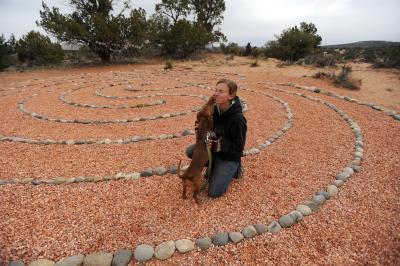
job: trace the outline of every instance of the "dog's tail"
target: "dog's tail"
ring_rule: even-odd
[[[177,171],[177,173],[180,178],[182,178],[181,171],[181,159],[178,164]]]

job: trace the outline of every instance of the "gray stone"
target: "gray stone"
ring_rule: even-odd
[[[9,262],[8,266],[25,266],[24,262],[20,261],[13,261]]]
[[[220,233],[218,233],[213,236],[212,237],[211,239],[213,244],[219,246],[223,246],[227,244],[229,239],[228,233],[224,232]]]
[[[356,165],[351,165],[350,167],[355,171],[353,172],[358,172],[356,173],[361,172],[361,167]]]
[[[74,145],[75,143],[75,141],[73,140],[67,140],[66,143],[68,145]]]
[[[120,249],[115,253],[113,258],[112,261],[112,266],[127,266],[131,260],[132,256],[132,252],[129,250]]]
[[[171,166],[169,170],[170,173],[173,174],[177,174],[177,166],[173,165],[175,166]]]
[[[350,167],[345,167],[343,170],[343,172],[347,173],[349,176],[347,177],[350,177],[354,172],[354,170]]]
[[[328,192],[324,191],[320,191],[316,193],[316,195],[320,195],[324,196],[326,200],[329,200],[330,198],[330,194]]]
[[[136,180],[140,178],[140,173],[135,172],[135,173],[126,174],[125,177],[125,179],[130,180]]]
[[[110,266],[113,258],[113,254],[112,253],[104,252],[95,252],[97,253],[93,253],[86,256],[83,262],[83,266]]]
[[[294,210],[290,212],[289,215],[290,215],[295,219],[296,223],[301,221],[303,220],[303,216],[302,213],[296,210]]]
[[[32,262],[27,266],[54,266],[55,264],[55,262],[50,260],[44,259],[41,259],[37,260],[33,262]]]
[[[279,219],[279,224],[282,226],[280,227],[286,228],[291,226],[296,223],[296,218],[293,216],[289,214],[288,214],[281,216]]]
[[[179,253],[186,253],[193,250],[195,247],[194,242],[188,239],[183,239],[175,241],[176,250],[177,249]]]
[[[195,240],[196,246],[197,246],[201,249],[204,250],[209,248],[210,247],[212,242],[210,238],[208,237],[203,237],[205,238],[200,238]]]
[[[137,246],[134,252],[134,257],[136,261],[143,262],[149,260],[153,257],[154,253],[154,249],[152,246],[144,244],[140,244],[142,245]]]
[[[344,182],[341,180],[335,180],[331,182],[331,184],[339,188],[339,187],[343,186]]]
[[[316,203],[312,201],[306,200],[308,201],[306,201],[302,204],[305,205],[309,207],[312,211],[313,212],[318,212],[320,210],[320,206]]]
[[[330,185],[327,187],[327,191],[330,195],[331,196],[333,197],[337,195],[338,193],[338,188],[334,185]]]
[[[312,214],[312,211],[310,207],[302,204],[301,204],[297,206],[296,209],[298,211],[304,216],[307,216]]]
[[[62,177],[57,177],[53,180],[55,185],[56,183],[57,185],[62,184],[66,182],[66,178]]]
[[[151,168],[147,168],[149,169],[146,169],[142,172],[140,174],[141,177],[148,177],[153,175],[153,170]]]
[[[162,167],[156,167],[154,170],[154,174],[161,176],[167,173],[168,171],[166,168]]]
[[[341,180],[339,181],[347,182],[348,178],[348,177],[345,173],[341,173],[336,176],[336,180]]]
[[[182,136],[186,136],[191,135],[191,131],[187,129],[186,129],[182,132]]]
[[[244,235],[243,237],[242,233],[238,232],[230,232],[229,234],[229,238],[230,238],[232,242],[237,243],[243,240],[244,239]]]
[[[257,231],[253,225],[248,225],[242,230],[242,234],[247,238],[251,238],[257,235]]]
[[[254,155],[260,153],[260,150],[256,148],[252,148],[249,150],[249,154]]]
[[[266,225],[259,223],[260,224],[255,224],[254,227],[259,235],[266,233],[268,229]]]
[[[278,233],[281,229],[281,225],[278,222],[274,221],[270,223],[268,227],[268,232],[274,234],[274,233]]]
[[[354,155],[355,158],[359,158],[362,159],[363,157],[363,153],[359,152],[355,152]]]
[[[314,202],[319,205],[322,205],[324,202],[325,204],[326,198],[322,195],[315,195],[312,200]]]
[[[155,252],[154,254],[157,259],[161,260],[165,260],[169,258],[174,254],[175,250],[175,242],[173,241],[167,241],[160,244],[156,247]]]
[[[55,264],[55,266],[81,266],[83,263],[84,257],[85,259],[84,255],[80,254],[79,255],[68,257],[62,259]]]

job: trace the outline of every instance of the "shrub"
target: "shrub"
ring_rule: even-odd
[[[355,79],[351,77],[352,68],[351,66],[343,65],[342,68],[341,72],[337,75],[335,76],[334,83],[339,86],[352,90],[359,90],[361,85],[361,80],[355,80]]]
[[[60,44],[56,43],[52,43],[49,37],[43,35],[38,32],[32,31],[25,35],[17,42],[16,46],[16,50],[18,54],[18,57],[21,62],[27,62],[30,64],[39,65],[51,63],[58,63],[63,60],[64,54]]]
[[[306,64],[313,65],[317,67],[329,67],[336,66],[337,60],[336,56],[335,56],[331,54],[316,53],[305,57],[304,58],[304,63]]]
[[[164,67],[164,71],[165,70],[173,69],[173,61],[170,59],[166,60]]]
[[[225,54],[232,55],[241,55],[243,53],[242,48],[240,48],[238,44],[233,42],[231,42],[226,45],[223,43],[220,44],[221,51]]]
[[[256,67],[259,66],[257,57],[254,62],[252,62],[250,66],[252,67]]]
[[[10,38],[7,42],[2,34],[0,37],[0,71],[16,63],[15,57],[13,55],[15,52],[15,39],[13,35],[12,34]]]
[[[333,72],[334,73],[329,73],[321,71],[318,72],[313,75],[313,77],[319,79],[326,78],[333,81],[333,83],[337,86],[343,87],[352,90],[359,90],[361,85],[361,80],[357,80],[352,77],[351,76],[352,68],[351,66],[343,65],[341,70],[339,74],[337,75]]]

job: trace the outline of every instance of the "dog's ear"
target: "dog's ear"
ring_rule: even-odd
[[[215,98],[213,97],[209,97],[207,104],[208,105],[213,105],[215,102]]]

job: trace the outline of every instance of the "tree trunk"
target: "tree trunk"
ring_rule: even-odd
[[[110,62],[111,52],[112,51],[106,50],[98,50],[97,53],[101,59],[102,63],[105,64],[103,63],[108,63]]]

